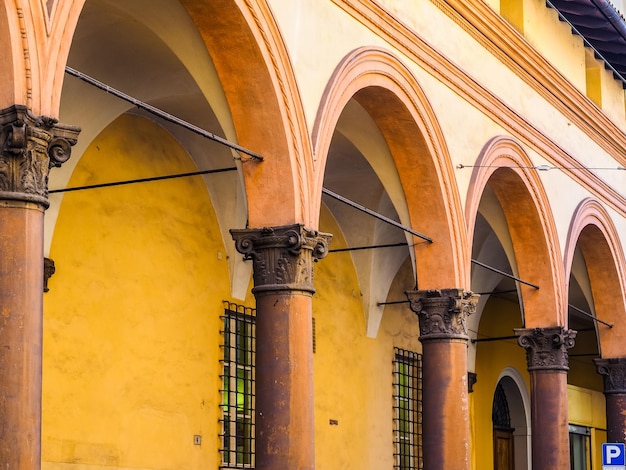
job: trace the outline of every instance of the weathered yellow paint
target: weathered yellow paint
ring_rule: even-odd
[[[195,177],[69,193],[64,196],[50,255],[56,264],[56,273],[50,282],[50,292],[45,295],[45,311],[42,462],[44,470],[90,470],[104,467],[165,469],[218,468],[219,358],[221,300],[229,297],[227,261],[219,255],[225,251],[211,203],[201,177]],[[117,119],[96,138],[79,161],[68,186],[76,186],[192,171],[196,169],[182,147],[162,128],[141,117],[125,115]],[[203,435],[202,446],[194,446],[194,434]]]
[[[525,351],[518,345],[516,339],[478,343],[476,362],[476,371],[478,380],[471,395],[473,405],[471,409],[473,412],[470,418],[471,431],[474,439],[472,443],[472,469],[493,468],[492,410],[494,393],[501,373],[507,367],[515,369],[523,377],[526,384],[526,389],[529,390],[529,376],[527,370]],[[513,329],[521,327],[521,318],[515,304],[495,298],[491,298],[482,314],[479,331],[479,338],[489,338],[509,336],[513,335]]]
[[[316,351],[314,355],[316,468],[323,469],[356,468],[367,470],[375,470],[393,467],[392,418],[392,365],[394,346],[420,353],[419,332],[417,318],[405,303],[386,307],[377,338],[365,337],[365,320],[358,282],[350,252],[329,253],[327,258],[315,266],[315,283],[317,292],[313,298],[313,312],[316,328]],[[410,264],[406,263],[400,271],[389,294],[389,300],[406,300],[404,290],[414,288],[415,281],[411,274]],[[333,233],[332,248],[346,247],[346,243],[338,225],[324,208],[321,219],[322,231]],[[330,424],[333,419],[338,424]]]
[[[530,396],[529,381],[525,352],[517,343],[516,339],[478,343],[476,366],[478,380],[470,397],[470,403],[472,442],[472,468],[477,470],[485,468],[493,468],[492,406],[495,388],[504,369],[508,367],[517,370],[525,381],[526,393]],[[570,423],[592,428],[592,456],[595,466],[600,467],[599,454],[601,439],[606,439],[606,424],[604,396],[601,392],[601,378],[586,362],[570,357],[570,371],[568,375],[568,419]],[[493,297],[482,314],[479,332],[479,338],[511,336],[514,328],[518,328],[521,323],[518,310],[514,304]],[[586,345],[596,337],[580,335],[582,349],[591,350],[592,344]],[[583,386],[571,385],[572,382]],[[509,403],[510,410],[513,404]]]

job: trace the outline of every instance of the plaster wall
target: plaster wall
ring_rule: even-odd
[[[224,247],[210,200],[201,178],[197,177],[70,193],[64,197],[50,253],[57,267],[44,300],[44,332],[42,466],[44,470],[119,468],[184,469],[217,467],[218,447],[220,313],[230,291]],[[196,169],[185,152],[164,130],[143,118],[124,115],[107,127],[86,151],[70,180],[71,186],[163,174],[191,171]],[[204,437],[203,446],[193,446],[196,433]]]

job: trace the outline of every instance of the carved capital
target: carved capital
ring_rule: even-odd
[[[71,148],[75,143],[80,129],[76,127],[61,125],[55,119],[46,117],[37,117],[31,114],[25,106],[16,105],[0,111],[0,200],[18,200],[38,203],[44,207],[48,208],[48,176],[50,168],[59,167],[70,158]]]
[[[229,230],[235,242],[237,251],[244,255],[244,259],[253,261],[254,294],[271,293],[279,291],[294,290],[314,293],[313,278],[313,262],[325,257],[328,252],[328,245],[331,239],[331,235],[307,229],[302,224],[256,229],[247,229]]]
[[[471,292],[453,288],[451,289],[410,291],[405,292],[410,302],[411,310],[418,315],[420,330],[420,340],[462,339],[467,340],[466,320],[467,316],[475,312],[479,296]]]
[[[560,326],[553,327],[526,329],[515,329],[514,331],[518,338],[519,345],[526,349],[528,371],[535,371],[545,370],[554,371],[569,371],[568,354],[567,350],[573,347],[575,343],[575,337],[577,332],[573,330],[568,330]]]
[[[626,358],[599,358],[594,360],[598,373],[603,376],[604,382],[604,394],[626,394]]]

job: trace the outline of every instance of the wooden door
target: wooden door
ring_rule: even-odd
[[[495,429],[494,427],[494,470],[514,470],[514,447],[513,432],[509,430]]]

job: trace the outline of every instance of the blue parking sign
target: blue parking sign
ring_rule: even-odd
[[[624,443],[602,443],[602,460],[603,470],[622,470],[626,469],[626,456]]]

